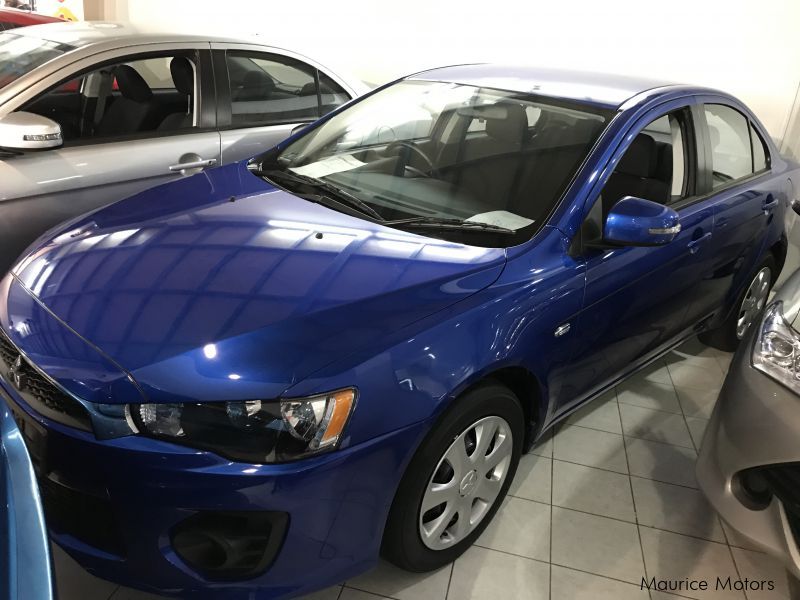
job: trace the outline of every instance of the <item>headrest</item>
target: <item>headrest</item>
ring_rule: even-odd
[[[176,89],[181,93],[185,95],[192,95],[194,92],[194,70],[191,61],[187,58],[183,56],[175,56],[170,63],[170,72]]]
[[[646,134],[639,134],[633,141],[626,151],[616,169],[616,171],[625,174],[643,178],[648,178],[653,177],[657,162],[657,150],[655,142],[653,138]]]
[[[152,91],[141,75],[132,67],[128,65],[120,65],[114,69],[114,73],[121,95],[126,98],[141,103],[149,101],[152,97]]]
[[[503,108],[505,113],[504,118],[486,118],[486,131],[489,136],[495,139],[511,143],[521,143],[524,139],[527,133],[528,125],[527,115],[523,106],[519,104],[511,102],[499,102],[494,105]]]
[[[269,96],[276,87],[273,79],[266,73],[260,70],[254,70],[248,72],[243,79],[241,90],[238,100],[262,100]]]

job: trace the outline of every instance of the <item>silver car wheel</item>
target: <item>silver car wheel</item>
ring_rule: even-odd
[[[510,425],[500,416],[490,416],[478,420],[457,436],[440,460],[426,488],[419,511],[419,532],[424,545],[433,550],[442,550],[452,547],[473,532],[494,504],[502,488],[509,471],[513,449],[513,439]]]
[[[741,305],[737,322],[736,333],[738,339],[742,339],[763,308],[768,296],[771,282],[771,271],[768,267],[764,267],[757,274],[751,283],[743,300]]]

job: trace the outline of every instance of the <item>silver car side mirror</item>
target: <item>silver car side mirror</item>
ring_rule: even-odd
[[[52,120],[37,114],[20,111],[8,114],[0,118],[0,148],[13,151],[21,151],[44,150],[58,147],[63,144],[62,132],[59,124]]]

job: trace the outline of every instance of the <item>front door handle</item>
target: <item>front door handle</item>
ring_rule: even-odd
[[[712,233],[708,232],[698,238],[691,241],[687,244],[687,246],[692,254],[696,253],[699,249],[700,245],[707,239],[711,237]]]
[[[180,162],[177,164],[169,166],[169,172],[178,172],[182,173],[189,170],[209,168],[217,164],[217,159],[205,159],[200,158],[186,162]]]
[[[767,211],[773,208],[778,204],[778,200],[771,195],[768,195],[764,200],[762,204],[762,209]]]

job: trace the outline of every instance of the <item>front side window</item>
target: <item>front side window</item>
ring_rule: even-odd
[[[349,100],[347,94],[331,79],[313,67],[288,57],[257,52],[237,51],[227,51],[226,56],[230,84],[232,123],[234,127],[260,126],[313,121]]]
[[[22,110],[39,114],[54,120],[60,124],[65,143],[76,142],[106,141],[110,139],[141,135],[159,135],[189,131],[196,127],[198,76],[198,61],[194,54],[171,54],[136,59],[103,66],[59,85],[28,103]]]
[[[581,102],[567,102],[526,94],[452,83],[412,80],[400,82],[357,103],[287,146],[282,152],[272,152],[260,158],[261,170],[273,183],[303,192],[314,182],[321,182],[366,205],[371,217],[401,228],[423,230],[426,235],[454,238],[469,231],[469,243],[487,246],[508,246],[521,243],[544,224],[612,114]]]
[[[748,120],[744,115],[729,106],[716,104],[706,104],[704,108],[711,143],[713,176],[712,185],[715,189],[734,181],[748,177],[754,173],[753,164],[753,158]]]
[[[71,46],[40,39],[35,37],[16,35],[12,33],[0,33],[0,90],[45,63],[73,49]]]

